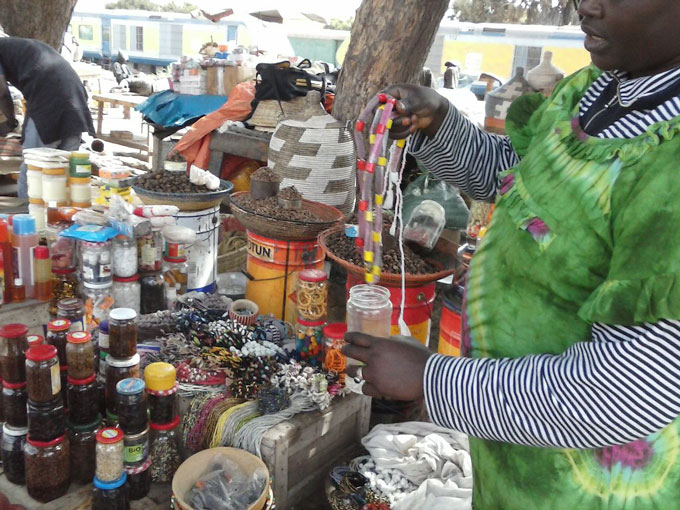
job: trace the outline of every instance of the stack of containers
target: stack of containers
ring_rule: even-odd
[[[71,207],[88,208],[92,206],[90,185],[91,177],[91,169],[90,156],[88,152],[75,151],[71,152],[69,164],[69,177],[70,197]]]
[[[118,382],[116,387],[117,393],[117,409],[120,428],[124,431],[124,465],[128,480],[128,485],[130,492],[130,499],[136,500],[145,497],[150,488],[149,457],[149,432],[147,398],[144,380],[137,378],[128,378]]]
[[[23,151],[24,160],[27,166],[27,174],[29,205],[29,214],[35,218],[38,231],[44,231],[46,226],[46,209],[45,205],[49,202],[55,202],[62,206],[67,206],[69,201],[67,169],[69,165],[70,152],[44,147],[40,148],[27,149]]]
[[[140,303],[141,305],[140,285],[138,271],[138,248],[137,241],[126,236],[120,235],[113,240],[113,284],[112,295],[115,303],[119,306],[125,306],[134,310],[140,314]]]
[[[79,241],[80,253],[80,272],[83,285],[83,298],[85,309],[85,329],[91,331],[107,318],[110,311],[113,307],[112,286],[113,281],[112,264],[112,245],[111,241],[99,242]]]
[[[132,201],[131,189],[133,178],[130,172],[127,168],[109,167],[99,169],[100,184],[99,193],[95,201],[97,205],[109,206],[108,205],[113,195],[117,195],[124,200],[130,202]]]
[[[127,476],[124,470],[124,433],[120,428],[114,427],[100,429],[96,437],[96,468],[94,482],[92,504],[92,510],[129,509],[129,496],[126,482]]]
[[[296,289],[297,319],[296,336],[296,352],[298,359],[303,360],[314,366],[321,366],[323,362],[323,329],[326,323],[328,291],[327,282],[327,276],[324,271],[316,269],[305,269],[298,274]]]
[[[129,378],[138,378],[140,374],[140,358],[137,352],[137,328],[136,321],[137,315],[135,311],[129,308],[116,308],[111,311],[108,321],[108,354],[106,358],[105,379],[105,394],[107,413],[107,422],[113,423],[118,421],[117,398],[116,387],[121,380]]]

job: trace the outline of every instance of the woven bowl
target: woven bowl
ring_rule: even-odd
[[[137,186],[133,183],[132,187],[136,194],[145,205],[172,205],[177,207],[182,211],[187,212],[204,210],[220,205],[229,195],[233,189],[233,185],[230,181],[221,180],[220,190],[216,191],[201,193],[171,193],[146,190]]]
[[[334,207],[312,201],[302,200],[302,206],[313,213],[320,220],[316,222],[309,222],[278,219],[263,215],[243,208],[239,206],[239,198],[248,194],[248,192],[238,192],[231,195],[231,207],[232,213],[241,224],[249,230],[256,234],[284,241],[298,241],[314,239],[323,231],[343,220],[343,213]]]

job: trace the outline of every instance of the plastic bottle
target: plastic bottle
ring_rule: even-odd
[[[38,237],[35,220],[32,216],[25,214],[21,214],[13,216],[13,228],[12,243],[14,260],[17,266],[15,272],[23,281],[26,291],[26,298],[34,298],[33,253],[38,244]]]
[[[0,258],[2,259],[4,288],[2,301],[6,304],[11,302],[11,289],[13,285],[13,281],[15,276],[13,260],[13,256],[8,222],[4,219],[0,219]]]
[[[35,248],[34,255],[34,296],[36,300],[43,301],[48,301],[51,297],[52,290],[51,271],[51,261],[48,247],[44,246],[39,246]]]
[[[26,297],[25,288],[23,282],[21,278],[14,279],[14,284],[11,289],[12,293],[12,302],[23,302]]]

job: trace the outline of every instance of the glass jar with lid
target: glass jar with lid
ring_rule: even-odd
[[[178,296],[187,293],[187,288],[189,267],[186,256],[183,251],[179,252],[180,256],[173,258],[169,256],[164,256],[162,266],[163,277],[167,288],[176,288]]]
[[[29,348],[26,352],[26,377],[28,398],[34,402],[39,403],[51,402],[61,392],[61,383],[59,361],[56,347],[52,345],[41,345]]]
[[[347,331],[347,325],[344,323],[332,323],[325,326],[323,331],[324,337],[324,357],[323,368],[328,372],[335,372],[338,376],[338,382],[344,386],[344,383],[348,361],[342,350],[345,344],[344,336]]]
[[[47,334],[47,344],[54,346],[57,350],[60,365],[65,366],[67,363],[66,351],[67,339],[68,334],[71,328],[71,322],[67,319],[55,319],[57,320],[50,321],[47,326],[48,331]]]
[[[152,272],[159,271],[161,268],[162,255],[163,249],[163,238],[160,230],[154,230],[152,233],[146,236],[138,238],[138,268],[139,272]]]
[[[137,327],[136,323],[137,313],[132,308],[116,308],[111,311],[109,318],[109,352],[112,357],[117,358],[128,358],[137,353]]]
[[[29,435],[39,441],[50,441],[64,434],[65,432],[65,411],[61,394],[59,394],[51,401],[43,403],[34,402],[29,399],[27,402],[27,411]]]
[[[63,300],[74,299],[77,295],[78,282],[75,268],[67,268],[61,269],[57,268],[53,268],[52,285],[52,297],[49,303],[49,314],[52,319],[57,318],[59,301]]]
[[[142,314],[148,314],[167,309],[167,305],[165,289],[165,282],[160,272],[149,273],[142,276],[141,283],[141,303],[140,308]]]
[[[128,476],[128,480],[127,484],[130,492],[130,500],[137,500],[142,499],[148,495],[151,487],[151,478],[150,473],[151,459],[149,456],[144,463],[138,466],[126,466],[125,471]]]
[[[113,243],[113,273],[114,277],[120,277],[127,278],[137,274],[138,270],[138,248],[136,240],[123,235],[119,235],[114,238]]]
[[[140,357],[138,353],[129,358],[119,359],[113,357],[109,354],[106,359],[106,398],[107,410],[113,414],[117,414],[116,384],[120,381],[127,378],[138,378],[140,374]]]
[[[41,335],[28,335],[27,338],[28,346],[29,348],[35,346],[44,344],[44,337]]]
[[[28,431],[26,427],[16,428],[5,424],[3,427],[2,439],[0,442],[0,449],[4,475],[6,476],[7,480],[16,485],[23,485],[25,481],[24,448]]]
[[[141,303],[141,285],[139,281],[139,275],[136,274],[126,278],[115,276],[114,277],[112,292],[115,306],[129,308],[135,310],[135,312],[140,313]]]
[[[124,461],[125,467],[134,467],[142,465],[148,460],[149,454],[149,427],[147,426],[142,432],[135,434],[125,434],[124,439]]]
[[[150,424],[151,432],[151,439],[150,456],[152,461],[151,470],[151,475],[152,481],[159,483],[163,483],[171,481],[182,460],[181,451],[181,433],[179,425],[180,420],[178,415],[172,422],[163,425],[152,423]]]
[[[144,371],[148,397],[149,415],[150,421],[159,424],[163,424],[170,423],[177,414],[177,395],[176,370],[171,364],[163,362],[156,362],[148,365]]]
[[[69,333],[67,337],[66,354],[68,370],[68,376],[74,379],[84,379],[94,375],[94,346],[92,342],[90,333],[83,331]]]
[[[80,270],[84,283],[99,285],[112,282],[112,245],[111,241],[101,242],[79,241],[80,253]]]
[[[99,392],[95,374],[83,379],[75,379],[69,376],[67,378],[67,399],[69,411],[69,421],[75,425],[81,425],[94,422],[99,413]]]
[[[137,378],[127,378],[118,382],[116,386],[117,398],[117,410],[119,425],[126,435],[134,435],[142,432],[148,427],[148,416],[147,401],[144,380]]]
[[[298,318],[308,321],[325,321],[327,314],[328,288],[327,283],[327,276],[324,271],[316,269],[305,269],[298,274],[296,289],[296,302]]]
[[[91,331],[99,326],[102,320],[106,320],[110,311],[114,306],[114,301],[112,295],[112,282],[100,284],[95,284],[84,282],[83,287],[83,293],[85,317],[85,324],[86,330]]]
[[[68,435],[70,443],[71,457],[70,467],[71,471],[71,480],[77,483],[83,484],[87,484],[91,483],[95,475],[96,459],[96,437],[97,433],[101,427],[101,415],[98,414],[92,422],[80,426],[69,421],[68,425]]]
[[[28,396],[26,390],[26,382],[18,383],[8,383],[3,381],[2,400],[2,407],[4,408],[5,422],[8,425],[15,428],[22,428],[27,426],[27,412],[26,408]]]
[[[360,332],[368,335],[385,338],[389,338],[391,334],[392,305],[389,290],[381,286],[362,284],[351,288],[349,294],[349,300],[347,304],[347,318],[348,332]]]
[[[28,347],[27,336],[28,329],[26,325],[14,323],[5,325],[0,328],[0,378],[4,381],[11,383],[20,383],[25,381],[25,351]]]
[[[124,437],[123,431],[119,428],[111,427],[100,429],[96,437],[96,471],[95,475],[101,482],[111,482],[117,480],[123,475],[124,469],[124,445],[123,441]]]
[[[32,438],[29,432],[24,449],[27,493],[33,498],[44,503],[54,500],[66,494],[70,483],[70,446],[68,438],[63,435],[51,441],[38,441]]]
[[[59,300],[57,306],[57,318],[70,320],[70,326],[69,331],[81,331],[85,330],[84,313],[84,309],[82,300],[75,298],[70,298]]]
[[[94,479],[93,485],[91,510],[129,510],[130,506],[129,492],[127,482],[127,475],[124,471],[119,479],[111,482],[104,482],[96,477]]]
[[[296,333],[297,337],[296,342],[296,353],[298,358],[307,362],[313,366],[321,366],[323,359],[323,333],[324,321],[308,321],[300,318],[297,320]]]
[[[50,252],[52,263],[52,271],[59,270],[66,270],[68,271],[76,269],[76,254],[75,239],[58,235],[62,229],[49,228],[49,226],[46,231],[47,244]]]

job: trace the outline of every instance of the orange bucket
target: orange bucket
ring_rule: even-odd
[[[440,335],[439,340],[438,353],[443,355],[459,357],[461,348],[462,319],[461,302],[460,296],[453,287],[449,290],[445,293],[442,306],[440,326]]]

